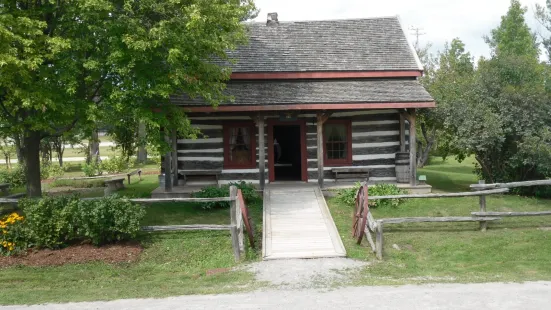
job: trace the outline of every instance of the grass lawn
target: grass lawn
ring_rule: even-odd
[[[376,261],[366,241],[361,246],[357,246],[351,237],[351,218],[354,207],[341,204],[336,198],[328,199],[328,204],[347,250],[348,256],[356,259],[372,261],[371,265],[355,278],[358,285],[419,283],[434,282],[474,282],[509,281],[551,280],[551,217],[528,217],[504,218],[498,222],[489,223],[489,230],[483,233],[479,231],[478,223],[429,223],[386,225],[384,229],[384,261]],[[372,210],[375,219],[395,217],[446,216],[470,216],[470,212],[479,211],[478,197],[463,197],[465,198],[411,199],[396,208],[381,208]],[[451,159],[445,162],[437,159],[419,173],[427,174],[427,179],[435,191],[469,191],[469,184],[476,183],[477,177],[471,172],[474,166],[472,160],[467,160],[461,164]],[[551,210],[551,200],[529,198],[510,195],[487,196],[487,211],[540,211]],[[395,243],[401,250],[393,248]]]
[[[470,157],[460,163],[453,158],[449,158],[445,161],[438,157],[432,157],[431,160],[430,165],[418,170],[418,175],[427,175],[427,183],[433,186],[433,192],[455,192],[470,191],[469,185],[479,182],[477,176],[473,173],[475,162],[474,158]]]
[[[206,276],[207,271],[220,268],[230,268],[239,265],[234,260],[229,232],[221,231],[207,232],[147,233],[142,233],[139,238],[145,249],[138,261],[134,263],[113,265],[101,263],[92,263],[54,267],[16,267],[0,268],[2,288],[0,292],[0,304],[31,304],[51,302],[106,300],[124,298],[135,298],[162,297],[189,294],[226,293],[254,288],[253,276],[249,273],[240,271],[225,272]],[[198,224],[229,224],[230,220],[229,209],[219,209],[205,210],[196,204],[166,203],[146,206],[147,214],[142,225]],[[143,196],[157,186],[157,175],[148,175],[140,182],[135,182],[119,193],[131,196]],[[255,225],[256,242],[261,243],[262,215],[262,203],[258,202],[248,206]],[[258,245],[256,250],[248,249],[244,261],[259,260],[261,245]]]

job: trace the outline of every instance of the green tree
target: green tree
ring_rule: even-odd
[[[539,52],[533,35],[524,21],[523,14],[526,10],[521,8],[518,1],[512,1],[509,11],[503,18],[499,27],[493,30],[487,40],[492,50],[492,58],[480,60],[472,82],[461,88],[461,94],[451,101],[445,122],[445,126],[450,138],[450,142],[462,157],[473,154],[477,161],[479,174],[489,182],[501,182],[542,178],[549,175],[551,159],[550,136],[551,112],[549,104],[549,93],[546,87],[546,67],[539,62]]]
[[[227,59],[226,52],[246,41],[246,26],[240,22],[256,12],[252,0],[154,0],[132,1],[110,0],[30,1],[0,0],[0,108],[3,133],[22,132],[22,150],[26,171],[28,196],[41,196],[39,147],[41,139],[51,136],[59,136],[75,127],[91,127],[100,120],[104,112],[121,113],[131,110],[156,127],[169,127],[184,131],[186,127],[179,127],[185,120],[184,113],[170,104],[169,95],[183,92],[193,97],[201,96],[214,105],[224,99],[223,90],[230,73],[229,68],[218,65],[218,59]],[[163,141],[157,136],[157,144]]]
[[[512,0],[508,11],[506,15],[502,16],[500,26],[492,30],[490,36],[485,37],[485,40],[489,45],[494,55],[505,55],[525,56],[531,58],[537,58],[539,55],[539,48],[537,43],[536,36],[530,29],[526,23],[524,15],[527,11],[527,7],[522,7],[518,0]]]
[[[436,57],[429,56],[425,58],[425,74],[421,80],[421,82],[437,103],[437,107],[433,109],[424,109],[419,112],[419,126],[420,136],[422,140],[419,144],[418,166],[423,167],[427,162],[432,149],[436,144],[441,155],[445,156],[449,153],[454,151],[450,142],[449,134],[445,129],[445,121],[448,114],[449,106],[464,94],[464,90],[471,83],[474,71],[474,66],[471,55],[465,51],[465,47],[462,41],[456,38],[452,40],[451,44],[446,43],[444,50],[438,53]]]

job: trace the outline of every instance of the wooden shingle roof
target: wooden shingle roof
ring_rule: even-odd
[[[234,97],[234,103],[226,102],[221,105],[238,105],[242,106],[263,105],[281,105],[331,103],[382,103],[419,102],[434,101],[421,84],[416,79],[362,79],[360,80],[283,80],[268,81],[264,80],[244,81],[230,81],[227,85],[226,93]],[[172,96],[171,101],[176,104],[186,106],[199,106],[207,104],[200,98],[191,98],[184,94]]]
[[[375,71],[398,70],[423,70],[416,55],[408,42],[400,21],[398,17],[385,17],[361,19],[281,22],[274,26],[268,26],[264,23],[249,23],[249,43],[229,53],[231,58],[237,59],[237,63],[230,66],[233,72],[293,72],[324,71]]]

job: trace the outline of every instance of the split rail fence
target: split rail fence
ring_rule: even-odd
[[[533,186],[551,185],[551,180],[540,180],[534,181],[486,184],[483,180],[476,184],[471,185],[472,192],[447,193],[437,194],[418,194],[402,195],[380,196],[368,196],[368,187],[364,183],[359,189],[356,196],[356,208],[353,221],[353,236],[359,245],[365,236],[372,250],[378,259],[383,259],[383,247],[384,243],[383,230],[385,224],[418,223],[427,222],[479,222],[481,231],[486,231],[488,222],[493,221],[497,221],[504,217],[527,216],[546,216],[551,215],[551,211],[523,212],[488,212],[486,209],[486,196],[491,195],[507,193],[509,188]],[[404,198],[410,199],[431,198],[470,197],[468,196],[478,196],[479,200],[480,212],[471,212],[471,216],[437,217],[411,217],[375,219],[369,209],[368,200],[374,200]],[[373,239],[372,233],[376,234]]]
[[[194,231],[198,230],[211,231],[229,230],[231,234],[233,253],[236,261],[240,260],[245,251],[244,234],[246,229],[250,246],[254,249],[254,235],[252,219],[250,217],[241,190],[234,186],[230,186],[230,197],[210,198],[144,198],[128,199],[129,201],[142,204],[150,204],[172,202],[180,202],[184,203],[195,202],[230,202],[230,223],[227,225],[201,224],[179,225],[153,226],[142,226],[141,230],[147,232],[187,231]],[[17,204],[19,199],[0,198],[0,203],[13,204]],[[88,200],[101,198],[82,198]]]

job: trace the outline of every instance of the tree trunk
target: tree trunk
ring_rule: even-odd
[[[11,170],[11,159],[9,155],[7,153],[5,156],[5,159],[8,171],[9,170]]]
[[[146,132],[145,123],[143,122],[139,122],[138,133],[138,142],[139,148],[138,146],[137,161],[139,163],[145,163],[147,160],[147,155],[145,138]]]
[[[16,155],[19,163],[21,164],[24,163],[24,153],[22,149],[21,138],[19,134],[15,134],[13,137],[16,151]]]
[[[58,160],[60,167],[63,167],[63,160],[64,148],[63,146],[60,150],[59,149],[57,153],[58,155]]]
[[[98,131],[93,129],[92,136],[89,142],[90,158],[93,160],[98,161],[99,157],[100,157],[99,144],[99,138]]]
[[[27,131],[23,139],[23,143],[24,147],[23,150],[25,162],[24,161],[25,169],[27,196],[32,198],[35,197],[41,197],[42,192],[41,191],[40,162],[40,132],[34,131]]]

